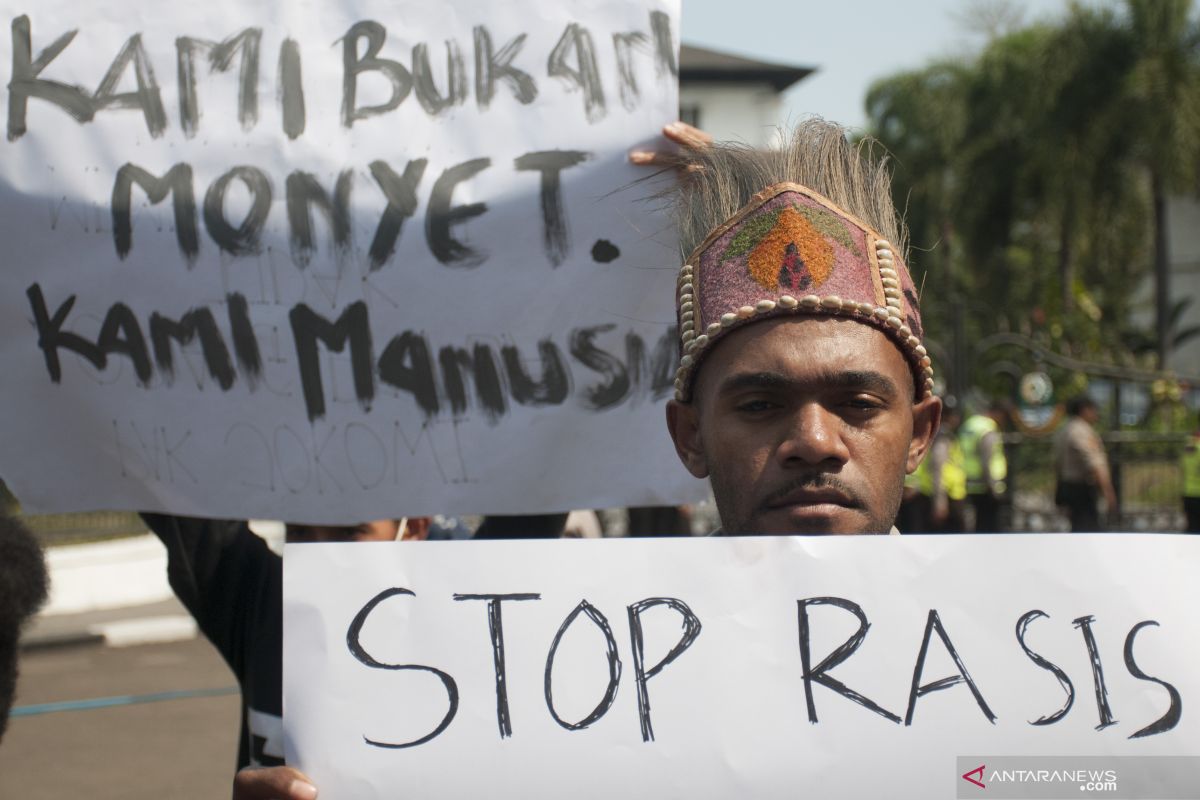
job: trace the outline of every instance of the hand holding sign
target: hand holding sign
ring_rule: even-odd
[[[314,800],[318,795],[317,789],[304,774],[292,768],[284,766],[280,767],[257,768],[251,767],[240,770],[234,778],[232,800]]]
[[[713,140],[711,135],[687,123],[677,121],[663,127],[663,135],[682,150],[685,158],[687,152],[700,150],[712,144]],[[629,157],[630,163],[640,166],[676,166],[680,161],[680,155],[671,151],[657,150],[637,150],[630,153]]]

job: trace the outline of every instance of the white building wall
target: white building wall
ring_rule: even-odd
[[[680,107],[686,109],[692,106],[699,108],[699,123],[701,128],[719,140],[735,140],[759,147],[765,146],[775,140],[777,127],[781,122],[782,104],[781,97],[767,84],[686,83],[680,87]]]
[[[1200,324],[1200,200],[1188,197],[1174,197],[1168,201],[1168,238],[1171,267],[1171,295],[1174,301],[1184,298],[1192,299],[1179,323],[1178,330]],[[1195,376],[1200,374],[1200,337],[1195,337],[1173,352],[1169,362],[1169,367],[1182,374]]]

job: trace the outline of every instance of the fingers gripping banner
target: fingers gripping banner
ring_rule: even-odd
[[[667,222],[646,198],[662,179],[627,165],[628,149],[648,145],[676,112],[678,2],[291,2],[163,4],[144,2],[8,4],[6,136],[0,146],[0,229],[6,246],[0,274],[0,473],[32,511],[130,507],[212,516],[263,516],[313,522],[340,522],[402,513],[546,511],[605,504],[675,502],[696,491],[671,451],[660,411],[673,377],[672,292],[678,263]]]

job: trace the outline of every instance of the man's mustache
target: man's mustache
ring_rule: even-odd
[[[759,505],[765,507],[774,505],[783,501],[793,492],[800,490],[833,490],[844,496],[848,505],[862,509],[865,505],[858,493],[845,482],[836,476],[825,472],[817,472],[798,476],[770,492]]]

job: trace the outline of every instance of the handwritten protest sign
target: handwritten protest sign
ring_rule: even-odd
[[[6,246],[0,277],[0,473],[31,510],[131,507],[197,514],[340,522],[405,513],[516,512],[685,500],[697,486],[676,463],[661,419],[675,358],[671,302],[678,259],[664,215],[641,199],[662,187],[625,161],[630,147],[648,145],[676,114],[678,0],[477,3],[466,0],[190,3],[44,1],[5,7],[11,35],[0,37],[7,115],[0,155],[0,233]]]
[[[285,555],[285,727],[287,760],[315,778],[323,798],[394,797],[923,798],[955,797],[957,756],[1200,756],[1199,675],[1200,539],[1167,535],[979,536],[738,539],[291,545]]]

